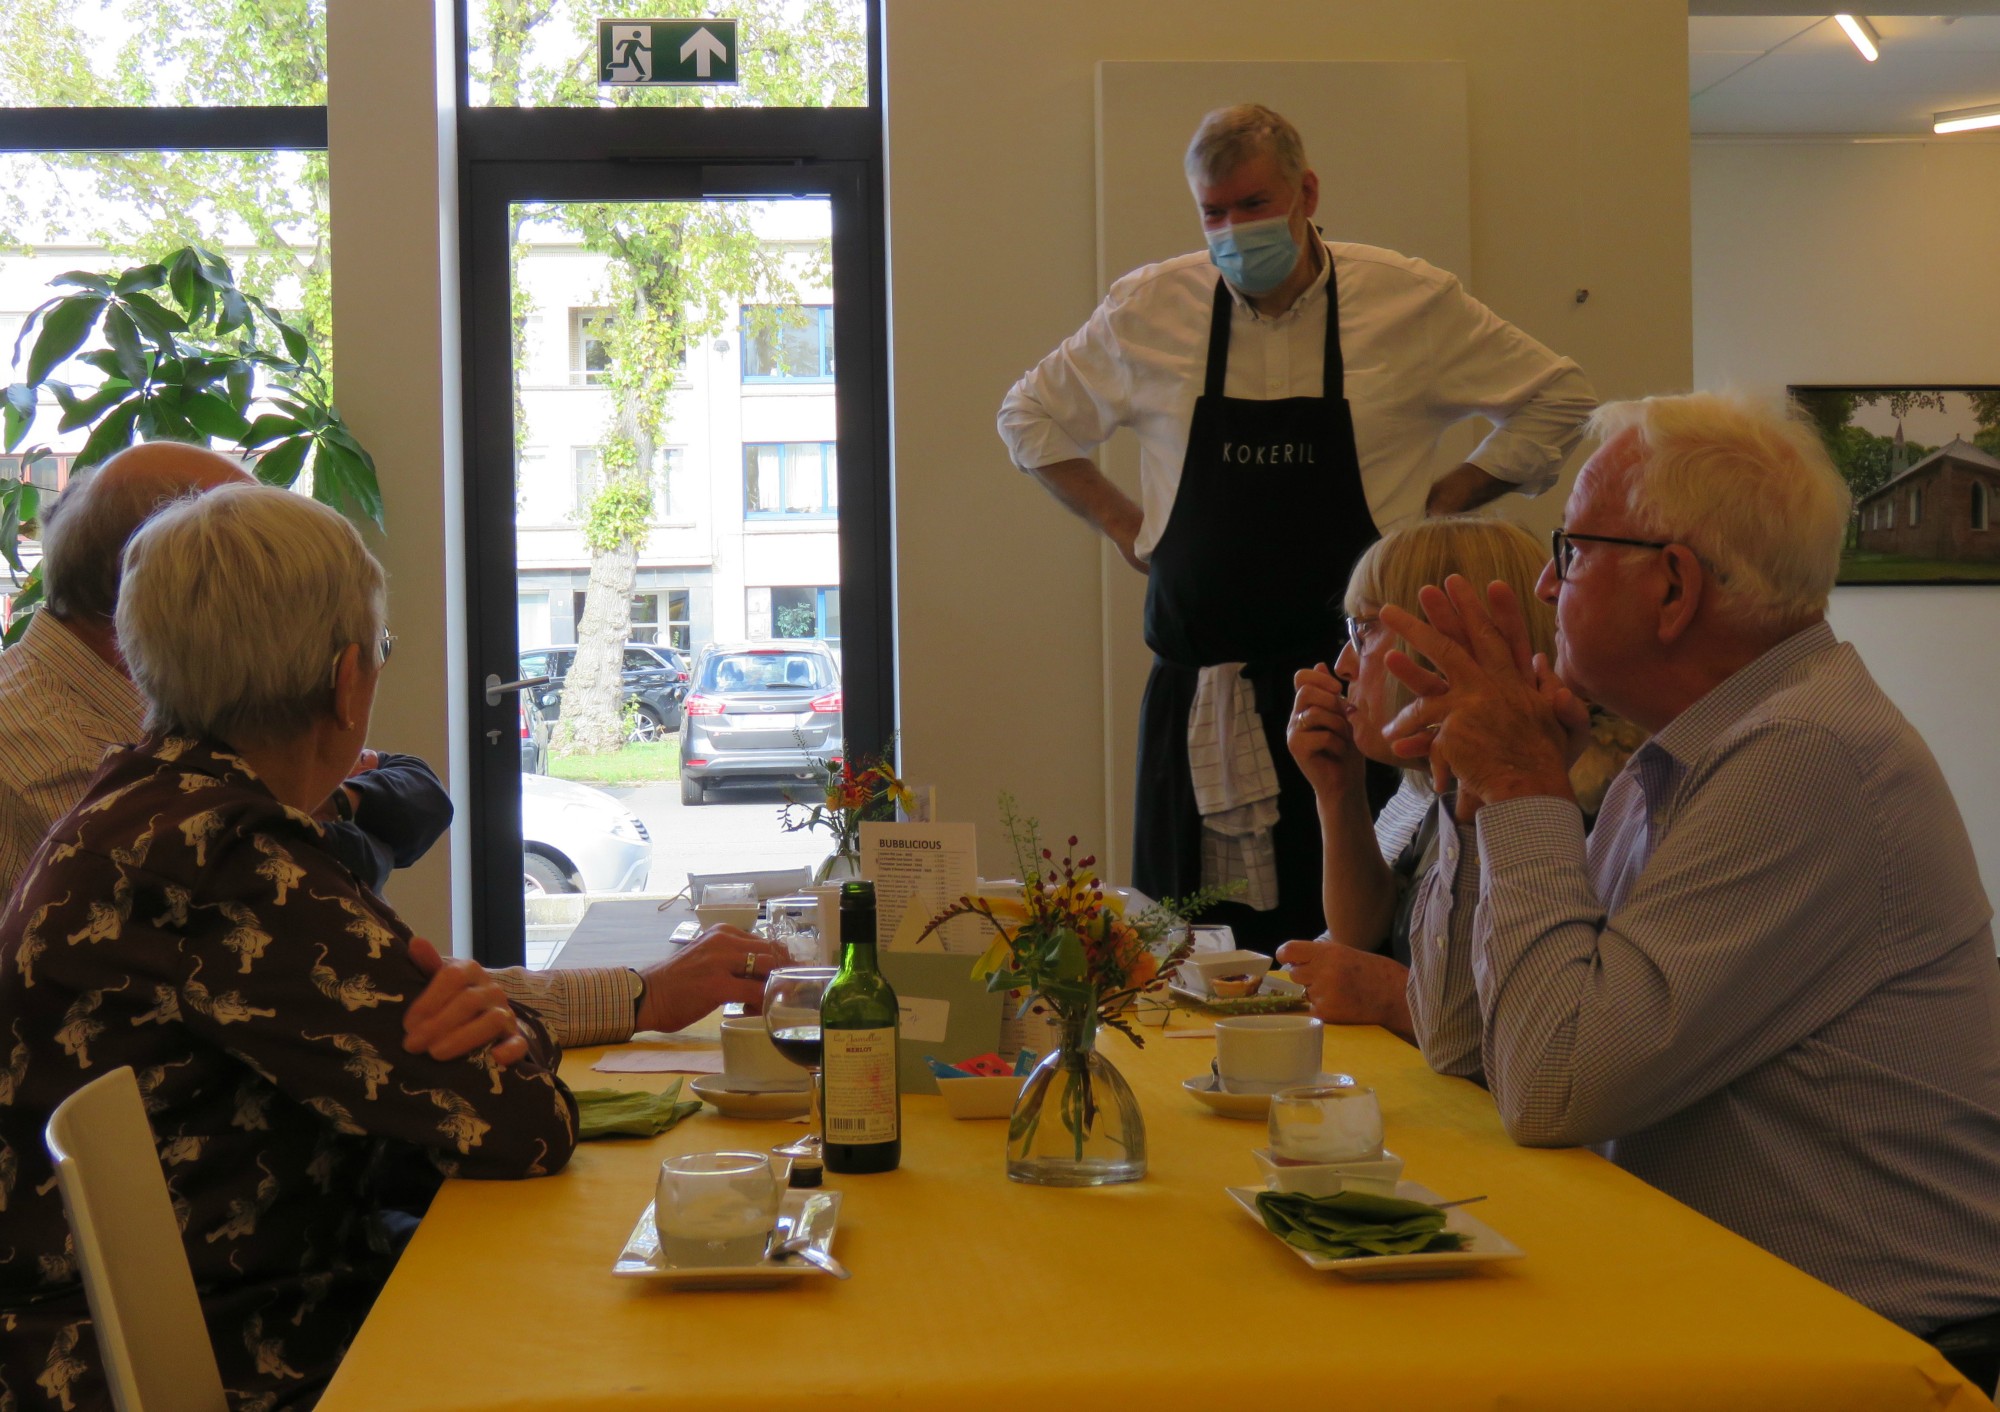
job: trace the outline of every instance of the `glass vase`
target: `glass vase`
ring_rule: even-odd
[[[1098,1022],[1094,1006],[1082,1015],[1064,1014],[1059,1045],[1041,1059],[1026,1081],[1010,1119],[1006,1169],[1011,1180],[1047,1186],[1095,1186],[1140,1180],[1147,1171],[1144,1119],[1130,1085],[1095,1047]]]
[[[814,884],[834,883],[860,879],[862,874],[858,851],[836,850],[820,863],[814,873]]]

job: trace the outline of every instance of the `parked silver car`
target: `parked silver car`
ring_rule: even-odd
[[[525,894],[640,891],[646,886],[654,848],[644,823],[609,793],[582,784],[535,774],[521,775],[524,854],[524,886]]]
[[[838,657],[821,641],[807,638],[707,645],[696,661],[680,724],[680,780],[683,805],[706,803],[709,788],[726,783],[775,783],[815,779],[819,764],[842,750],[842,698]]]

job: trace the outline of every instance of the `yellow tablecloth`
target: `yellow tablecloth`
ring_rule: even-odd
[[[903,1167],[895,1174],[834,1179],[845,1194],[835,1251],[856,1273],[850,1282],[809,1279],[775,1290],[690,1293],[611,1277],[608,1269],[649,1197],[658,1160],[677,1151],[766,1147],[798,1126],[724,1120],[708,1109],[659,1139],[589,1143],[557,1178],[518,1182],[451,1182],[443,1189],[321,1405],[323,1412],[470,1409],[750,1409],[779,1403],[950,1409],[1290,1407],[1616,1409],[1815,1409],[1977,1408],[1987,1405],[1933,1350],[1863,1308],[1584,1151],[1531,1151],[1510,1144],[1482,1090],[1429,1072],[1415,1051],[1379,1030],[1328,1030],[1327,1068],[1354,1073],[1381,1093],[1389,1145],[1408,1160],[1408,1175],[1448,1197],[1488,1193],[1477,1214],[1525,1249],[1527,1259],[1460,1279],[1364,1284],[1313,1272],[1231,1203],[1222,1187],[1253,1183],[1262,1126],[1212,1116],[1179,1090],[1182,1078],[1208,1069],[1213,1040],[1152,1038],[1143,1051],[1108,1033],[1103,1048],[1136,1087],[1146,1114],[1152,1171],[1144,1182],[1099,1190],[1041,1190],[1005,1180],[1003,1121],[952,1121],[936,1097],[906,1097]],[[576,1086],[659,1081],[588,1073],[597,1051],[578,1051],[564,1066]],[[1206,1028],[1200,1017],[1181,1013],[1175,1028]]]

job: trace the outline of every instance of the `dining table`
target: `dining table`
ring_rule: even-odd
[[[832,1250],[854,1278],[811,1275],[768,1289],[690,1290],[611,1274],[668,1155],[709,1150],[762,1151],[798,1135],[797,1121],[726,1119],[707,1106],[658,1137],[590,1141],[551,1178],[445,1182],[321,1402],[321,1412],[617,1412],[645,1408],[884,1407],[978,1412],[1038,1408],[1485,1408],[1870,1412],[1991,1406],[1925,1342],[1585,1149],[1527,1149],[1508,1139],[1489,1094],[1474,1083],[1433,1073],[1411,1045],[1376,1027],[1326,1027],[1323,1064],[1378,1091],[1388,1147],[1406,1160],[1406,1175],[1445,1198],[1480,1197],[1478,1217],[1525,1253],[1448,1278],[1361,1282],[1310,1267],[1225,1193],[1255,1183],[1265,1124],[1210,1112],[1182,1087],[1211,1068],[1214,1018],[1190,1007],[1133,1041],[1107,1029],[1098,1047],[1131,1083],[1145,1115],[1148,1173],[1136,1183],[1057,1189],[1008,1180],[1005,1120],[953,1120],[937,1095],[904,1095],[901,1166],[882,1175],[827,1177],[842,1196]],[[663,1088],[673,1075],[594,1072],[601,1049],[567,1053],[561,1075],[574,1088]]]

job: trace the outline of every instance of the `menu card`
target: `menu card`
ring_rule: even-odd
[[[863,823],[861,873],[875,883],[880,951],[914,950],[925,925],[950,903],[974,891],[977,880],[977,830],[973,824]],[[947,954],[977,956],[991,943],[991,929],[977,916],[955,919],[921,944],[923,950]]]

